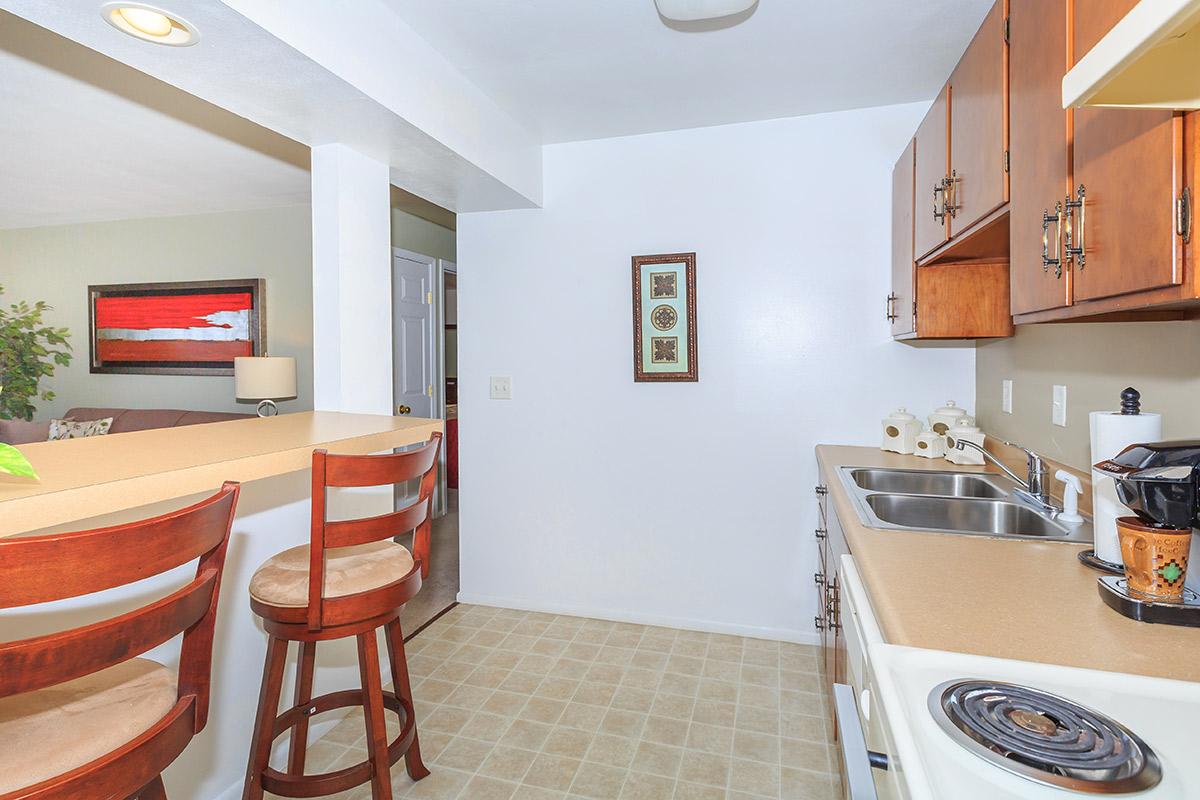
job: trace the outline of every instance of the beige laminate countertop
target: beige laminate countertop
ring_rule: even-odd
[[[1135,622],[1106,607],[1096,591],[1097,573],[1077,562],[1080,545],[933,533],[915,533],[873,529],[862,526],[836,470],[841,466],[877,466],[915,469],[985,471],[982,467],[962,467],[946,462],[882,452],[875,448],[820,445],[815,449],[829,492],[830,503],[840,522],[885,638],[894,644],[1161,677],[1200,681],[1200,629]]]
[[[24,445],[18,448],[27,456],[42,479],[38,482],[0,475],[0,537],[7,536],[215,489],[225,480],[250,481],[309,468],[313,449],[323,448],[335,453],[362,454],[377,452],[425,440],[444,426],[440,420],[331,412],[308,412]]]

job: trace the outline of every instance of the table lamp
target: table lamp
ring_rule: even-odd
[[[259,400],[257,411],[259,417],[277,416],[278,412],[275,400],[296,398],[297,394],[296,367],[295,359],[291,357],[234,357],[235,394],[238,400]]]

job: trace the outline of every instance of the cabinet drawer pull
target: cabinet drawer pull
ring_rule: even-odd
[[[1061,278],[1062,272],[1062,223],[1063,217],[1061,201],[1056,203],[1054,215],[1050,215],[1048,210],[1044,210],[1042,224],[1042,255],[1043,271],[1047,273],[1049,266],[1054,266],[1056,278]],[[1049,227],[1052,222],[1055,226],[1054,249],[1054,256],[1050,257],[1050,246]]]
[[[1084,269],[1086,262],[1086,226],[1085,222],[1086,204],[1085,189],[1084,185],[1080,184],[1077,193],[1078,200],[1072,200],[1069,194],[1065,199],[1064,208],[1066,216],[1065,252],[1068,257],[1072,258],[1079,270]]]
[[[814,531],[816,540],[825,540],[827,537],[827,530],[819,528]]]

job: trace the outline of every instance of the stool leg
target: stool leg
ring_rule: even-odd
[[[372,766],[372,800],[392,800],[392,793],[387,735],[385,720],[377,638],[375,630],[357,635],[358,651],[367,735],[368,756]]]
[[[296,707],[306,705],[311,701],[316,649],[316,642],[301,642],[297,668],[297,679],[294,698]],[[292,774],[303,775],[304,771],[310,716],[304,715],[292,729],[289,750],[288,772]]]
[[[278,712],[288,645],[287,641],[273,636],[269,637],[259,703],[253,733],[246,779],[244,785],[243,800],[262,800],[264,793],[262,782],[263,771],[267,768],[270,756],[275,722]]]
[[[136,795],[136,800],[167,800],[164,786],[160,775],[153,780]]]
[[[408,703],[410,708],[414,708],[413,731],[412,743],[405,757],[405,765],[410,778],[416,781],[429,775],[429,771],[423,763],[421,756],[415,716],[415,705],[411,689],[404,646],[402,629],[398,617],[387,624],[387,645],[393,681],[393,689],[397,695]]]

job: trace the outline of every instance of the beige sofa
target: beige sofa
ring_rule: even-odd
[[[157,409],[93,408],[82,407],[70,409],[65,416],[80,421],[87,421],[112,417],[113,423],[109,431],[109,435],[127,432],[216,422],[253,417],[253,414]],[[0,420],[0,442],[11,444],[24,444],[48,440],[49,421],[31,422],[16,420]]]

